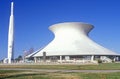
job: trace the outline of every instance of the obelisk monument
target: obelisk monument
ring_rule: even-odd
[[[12,63],[14,52],[14,21],[13,8],[14,4],[13,6],[13,2],[11,2],[11,11],[9,23],[9,27],[8,38],[8,63]]]

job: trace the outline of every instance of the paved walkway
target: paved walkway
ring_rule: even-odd
[[[30,71],[43,72],[81,72],[94,73],[103,73],[116,72],[120,72],[120,70],[59,70],[45,69],[16,69],[18,68],[14,69],[9,69],[11,68],[7,69],[0,69],[1,70],[25,70]]]

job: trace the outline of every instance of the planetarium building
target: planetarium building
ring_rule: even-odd
[[[94,27],[93,25],[85,23],[77,22],[64,22],[66,23],[61,23],[55,24],[49,27],[49,28],[54,34],[54,38],[48,45],[41,49],[27,56],[26,57],[26,58],[33,57],[35,62],[72,62],[84,62],[82,63],[92,62],[94,63],[95,61],[100,59],[101,60],[104,62],[109,62],[116,61],[120,60],[120,55],[96,43],[89,38],[89,33]]]

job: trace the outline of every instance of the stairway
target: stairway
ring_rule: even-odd
[[[101,58],[99,59],[101,59],[103,63],[112,63],[112,59],[108,58],[110,57],[105,56],[101,56]]]

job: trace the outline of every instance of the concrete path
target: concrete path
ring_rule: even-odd
[[[120,72],[120,70],[59,70],[45,69],[16,69],[18,68],[14,69],[12,69],[8,68],[10,69],[0,69],[1,70],[24,70],[38,72],[79,72],[92,73],[105,73],[116,72]]]

